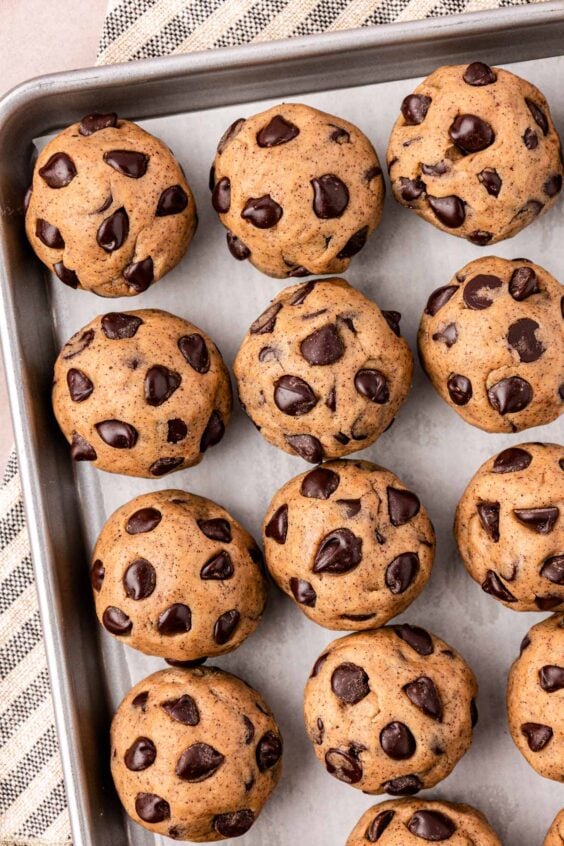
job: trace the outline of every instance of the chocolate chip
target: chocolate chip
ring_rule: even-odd
[[[322,667],[325,663],[329,656],[328,653],[324,653],[316,661],[312,669],[310,676],[310,678],[316,677],[319,673]]]
[[[502,182],[501,178],[495,169],[486,168],[477,175],[480,182],[491,196],[498,197],[502,186]]]
[[[533,397],[533,391],[531,385],[525,380],[520,377],[513,376],[501,380],[488,389],[488,398],[491,406],[501,415],[520,412],[529,405]]]
[[[272,539],[279,544],[284,544],[286,541],[288,526],[288,507],[285,503],[277,509],[268,523],[265,528],[265,536]]]
[[[541,576],[554,583],[560,585],[564,585],[564,553],[547,558],[544,562],[540,572]]]
[[[401,111],[407,125],[420,125],[425,119],[432,100],[429,96],[417,94],[412,94],[405,97],[401,105]]]
[[[120,449],[130,449],[134,447],[138,438],[138,432],[131,424],[114,419],[110,419],[95,424],[95,427],[101,439],[108,445],[113,448]]]
[[[514,509],[513,513],[520,522],[540,534],[549,534],[553,529],[559,515],[559,508],[555,506],[546,506],[548,507]]]
[[[539,672],[539,682],[542,689],[548,693],[554,693],[564,688],[564,668],[556,665],[544,665]]]
[[[362,539],[353,534],[349,529],[339,528],[326,535],[321,542],[317,550],[314,560],[313,573],[321,573],[340,574],[349,572],[358,566],[362,558]]]
[[[563,182],[561,174],[557,174],[548,178],[543,185],[543,189],[547,196],[552,197],[556,196],[561,191]]]
[[[482,526],[491,540],[496,543],[499,541],[499,517],[500,507],[499,502],[482,502],[477,505],[478,514]]]
[[[323,741],[325,730],[324,724],[322,718],[317,718],[316,723],[316,730],[314,729],[311,733],[311,737],[313,741],[316,745],[321,745]]]
[[[115,340],[129,339],[135,336],[139,328],[144,322],[142,319],[132,314],[115,312],[117,313],[108,313],[101,318],[101,324],[103,332],[108,339]]]
[[[383,790],[391,795],[400,796],[407,796],[416,794],[423,786],[418,776],[414,774],[410,774],[387,781],[383,785]]]
[[[479,246],[484,246],[490,242],[493,237],[493,233],[488,232],[481,230],[475,230],[466,236],[469,241]]]
[[[531,640],[528,635],[526,635],[521,642],[520,647],[520,656],[523,654],[524,650],[530,646],[531,642]]]
[[[482,310],[490,307],[493,301],[492,292],[502,287],[502,280],[493,275],[479,274],[467,282],[463,290],[463,299],[466,306],[471,309],[476,310]]]
[[[164,190],[160,196],[156,209],[155,216],[160,217],[179,214],[187,208],[189,202],[188,197],[183,188],[179,185],[174,185]]]
[[[289,446],[302,458],[310,463],[317,464],[323,460],[323,448],[319,440],[315,437],[308,434],[300,434],[296,435],[285,435],[285,439]]]
[[[168,400],[181,384],[181,377],[177,372],[173,371],[162,365],[154,365],[147,371],[144,381],[144,392],[145,400],[150,406],[157,407],[161,405]]]
[[[545,350],[545,348],[535,335],[536,331],[540,328],[537,322],[529,318],[521,318],[509,326],[507,337],[508,344],[518,353],[521,362],[532,362],[538,360]]]
[[[361,509],[361,499],[340,499],[336,501],[339,506],[343,509],[347,517],[353,517],[357,515]]]
[[[231,527],[228,521],[223,518],[211,518],[205,520],[201,519],[197,521],[198,526],[204,535],[212,540],[224,543],[230,543],[232,539]]]
[[[248,259],[251,254],[250,250],[235,234],[230,231],[226,232],[226,239],[229,251],[236,260],[242,261]]]
[[[468,84],[472,86],[483,86],[495,83],[497,79],[495,72],[487,64],[480,62],[474,62],[468,65],[463,75],[463,80]]]
[[[447,228],[458,228],[464,223],[466,215],[464,202],[458,196],[452,195],[441,197],[435,197],[427,195],[428,202],[437,219]]]
[[[174,418],[167,421],[167,443],[178,443],[185,439],[188,433],[188,427],[186,423],[179,418]]]
[[[248,745],[253,741],[255,734],[255,729],[254,725],[247,715],[243,715],[243,720],[245,727],[245,744]]]
[[[348,205],[349,201],[349,192],[347,187],[343,181],[333,174],[325,174],[317,178],[312,179],[311,184],[313,188],[313,209],[317,217],[321,219],[332,219],[341,217]]]
[[[319,401],[310,385],[298,376],[288,375],[284,375],[277,380],[274,384],[274,401],[281,412],[290,416],[300,416],[309,413]]]
[[[148,691],[143,691],[134,697],[131,703],[132,707],[139,708],[144,714],[146,711],[146,707],[149,695]]]
[[[386,569],[385,578],[386,585],[392,594],[396,595],[404,593],[411,585],[415,579],[419,570],[419,558],[416,552],[407,552],[399,555],[393,559]]]
[[[378,165],[374,165],[364,172],[364,176],[363,177],[366,182],[369,183],[374,179],[382,175],[382,170]]]
[[[157,751],[153,741],[146,737],[138,737],[126,751],[124,757],[124,761],[127,768],[132,771],[143,771],[152,765],[156,759]]]
[[[46,246],[53,249],[63,249],[65,245],[65,242],[59,229],[45,220],[40,218],[36,219],[36,225],[35,234],[42,242]]]
[[[376,369],[363,368],[357,371],[354,378],[354,384],[357,392],[371,401],[377,404],[386,404],[389,400],[389,391],[387,379],[383,373]]]
[[[300,490],[301,495],[305,497],[326,500],[333,494],[339,485],[340,481],[339,475],[335,472],[325,467],[318,467],[308,473],[302,480]]]
[[[262,148],[269,148],[278,146],[289,142],[299,135],[300,130],[296,125],[287,120],[281,115],[275,115],[266,126],[257,133],[256,138],[258,146]]]
[[[521,471],[527,468],[532,463],[532,455],[524,449],[515,447],[501,451],[495,459],[493,464],[492,471],[496,473],[504,473]]]
[[[62,261],[53,264],[53,270],[59,279],[66,285],[74,289],[78,288],[80,282],[76,272],[66,267]]]
[[[105,569],[103,563],[100,559],[96,559],[93,563],[90,572],[90,578],[92,587],[95,591],[100,592],[104,580],[105,574]]]
[[[200,716],[198,708],[194,699],[189,694],[183,694],[179,698],[166,701],[160,704],[164,711],[175,721],[188,726],[195,726],[199,724],[200,720]]]
[[[395,815],[395,811],[391,810],[379,812],[369,825],[365,833],[365,839],[369,842],[373,843],[378,841],[383,833],[387,829]]]
[[[231,639],[240,622],[240,613],[235,608],[224,613],[216,620],[213,632],[214,641],[219,645],[223,645]]]
[[[217,410],[214,410],[211,415],[200,439],[200,451],[203,453],[209,448],[218,444],[223,437],[225,430],[225,426],[220,414]]]
[[[389,326],[396,336],[400,337],[401,335],[400,328],[399,324],[401,319],[401,313],[396,311],[386,310],[382,310],[382,315],[385,319]]]
[[[495,135],[490,124],[478,116],[471,114],[459,114],[452,123],[449,129],[449,135],[452,140],[461,151],[466,154],[472,154],[485,149],[491,145],[495,139]]]
[[[315,279],[306,283],[301,284],[298,288],[296,292],[289,301],[289,305],[295,306],[303,304],[308,296],[311,294],[314,289],[316,283]]]
[[[448,161],[442,160],[434,164],[428,164],[422,163],[421,168],[423,174],[431,176],[439,176],[443,175],[448,172],[449,172],[450,168]]]
[[[140,261],[128,265],[123,272],[124,278],[130,287],[134,289],[137,293],[141,293],[148,289],[154,280],[154,266],[152,256],[148,257]]]
[[[168,658],[164,659],[166,663],[173,667],[192,668],[198,667],[202,665],[207,661],[207,657],[196,658],[198,659],[187,660],[183,660]]]
[[[272,731],[268,731],[262,736],[257,745],[255,756],[259,770],[263,772],[274,767],[281,757],[283,749],[281,738]]]
[[[302,277],[310,275],[310,271],[303,266],[293,266],[291,270],[287,274],[288,277]]]
[[[212,204],[216,212],[226,214],[229,211],[231,203],[231,185],[229,177],[222,177],[214,187],[212,195]]]
[[[527,128],[523,136],[523,140],[526,147],[530,150],[535,150],[538,146],[538,137],[536,132],[530,128]]]
[[[416,741],[411,731],[404,723],[397,721],[392,721],[381,730],[380,735],[380,744],[384,752],[391,758],[395,760],[406,760],[414,755],[416,747]]]
[[[215,815],[213,819],[213,826],[217,833],[226,838],[231,837],[237,837],[246,833],[251,827],[255,820],[255,815],[253,811],[249,809],[244,809],[236,811]]]
[[[202,782],[214,775],[219,768],[225,761],[225,756],[213,747],[205,743],[200,742],[193,744],[183,751],[178,759],[175,770],[176,775],[180,778],[191,783],[197,783]]]
[[[268,193],[257,198],[250,198],[246,203],[241,213],[241,217],[249,222],[258,229],[266,229],[274,227],[282,217],[283,213],[283,209]]]
[[[457,286],[444,286],[438,288],[430,295],[425,308],[425,314],[432,316],[436,315],[439,310],[450,300],[455,293],[459,290]]]
[[[336,391],[335,387],[332,387],[329,392],[325,401],[325,404],[333,413],[336,409]]]
[[[351,258],[363,249],[366,243],[368,235],[368,226],[365,226],[353,234],[341,250],[337,255],[337,259],[344,259]]]
[[[129,218],[127,212],[124,207],[120,207],[109,217],[104,220],[98,229],[96,236],[97,242],[102,249],[108,253],[118,250],[124,243],[127,239],[129,232]]]
[[[501,580],[497,573],[492,570],[488,570],[485,578],[481,585],[483,591],[504,602],[512,603],[517,601],[516,597],[510,592]]]
[[[464,406],[469,402],[473,395],[472,384],[468,378],[460,374],[452,374],[447,381],[447,388],[451,399],[454,404],[460,406]]]
[[[231,578],[234,573],[234,569],[230,555],[226,551],[222,551],[209,559],[202,567],[200,571],[200,578],[203,580],[226,580]]]
[[[72,433],[71,456],[74,461],[95,461],[97,458],[97,454],[95,450],[89,442],[85,438],[75,431]]]
[[[335,324],[327,324],[305,338],[300,345],[300,351],[302,356],[312,365],[326,365],[333,364],[341,358],[344,352],[344,346],[337,328]]]
[[[283,307],[282,303],[278,302],[271,305],[252,323],[249,331],[252,334],[269,334],[273,332],[276,322],[278,314]]]
[[[208,187],[210,192],[212,192],[214,188],[215,184],[215,168],[213,164],[210,168],[208,182]]]
[[[108,128],[115,128],[117,125],[117,114],[113,112],[109,113],[92,113],[82,118],[79,127],[79,133],[84,136],[89,136],[101,130]]]
[[[103,161],[122,175],[135,179],[139,179],[145,175],[149,161],[149,156],[141,152],[130,150],[111,150],[103,153]]]
[[[331,678],[331,688],[334,694],[344,703],[350,705],[356,704],[366,697],[370,693],[369,678],[365,671],[353,663],[347,662],[339,665],[333,672]]]
[[[194,370],[202,374],[208,372],[210,367],[210,359],[208,349],[205,341],[202,335],[198,333],[194,333],[181,337],[178,341],[178,346],[180,351],[186,360]]]
[[[415,706],[422,710],[424,714],[437,721],[442,723],[443,713],[443,709],[439,693],[433,681],[429,677],[421,676],[412,682],[403,686],[403,689],[410,700]]]
[[[131,599],[136,600],[145,599],[153,593],[156,583],[156,573],[154,568],[149,561],[143,558],[139,558],[130,565],[125,572],[123,578],[123,583],[125,592]]]
[[[396,634],[410,646],[420,655],[427,656],[434,652],[434,648],[432,639],[428,632],[422,628],[406,624],[401,624],[393,627]]]
[[[113,634],[125,636],[131,632],[133,624],[128,615],[119,608],[112,606],[108,606],[103,613],[102,620],[104,627]]]
[[[161,613],[158,618],[157,626],[159,633],[165,636],[173,636],[179,634],[183,634],[191,630],[191,611],[189,607],[182,603],[173,603]]]
[[[59,189],[67,186],[74,178],[78,174],[75,165],[71,157],[63,152],[52,154],[44,166],[39,169],[39,174],[50,188]]]
[[[170,818],[170,807],[168,802],[156,794],[140,792],[136,795],[135,802],[135,809],[138,816],[146,822],[155,824]]]
[[[529,98],[525,98],[526,104],[533,118],[540,128],[545,136],[548,134],[549,126],[547,116],[541,108]]]
[[[521,732],[525,737],[529,747],[532,752],[538,752],[543,750],[549,743],[553,736],[553,731],[551,727],[537,723],[529,722],[521,725]]]
[[[473,728],[477,725],[479,718],[478,710],[477,707],[476,702],[474,698],[472,698],[470,704],[470,712],[471,724]]]
[[[426,184],[420,179],[409,179],[404,177],[400,177],[400,183],[401,187],[400,194],[403,200],[407,203],[411,203],[420,197],[426,191]]]
[[[457,342],[458,334],[456,323],[450,323],[441,331],[433,334],[432,339],[437,342],[445,343],[448,348],[452,347]]]
[[[223,134],[218,144],[217,151],[219,154],[223,153],[228,145],[236,136],[240,131],[245,122],[245,119],[239,118],[232,123]]]
[[[72,401],[78,403],[85,401],[92,393],[94,388],[93,384],[86,374],[76,368],[71,368],[67,373],[67,384]]]
[[[340,432],[339,432],[333,436],[338,442],[344,445],[348,444],[350,442],[350,438],[345,435],[344,433]]]
[[[420,507],[420,501],[416,495],[410,491],[403,489],[399,489],[387,486],[387,496],[388,512],[391,523],[397,527],[406,523],[419,513]]]
[[[154,530],[159,524],[162,518],[162,514],[158,509],[151,507],[146,507],[134,512],[128,519],[126,526],[126,531],[130,534],[146,533]]]
[[[362,779],[363,773],[362,767],[359,761],[349,751],[336,748],[330,748],[325,755],[325,762],[327,771],[337,779],[348,784],[356,784]]]
[[[310,607],[315,607],[317,596],[315,591],[310,582],[295,577],[291,577],[289,582],[289,586],[296,601],[300,604]]]
[[[433,842],[442,841],[450,839],[455,832],[457,827],[453,820],[449,817],[441,812],[434,810],[417,810],[407,823],[407,827],[411,834],[424,840]]]
[[[541,611],[549,611],[558,606],[562,604],[564,600],[563,600],[561,596],[550,595],[546,596],[540,596],[536,595],[535,598],[535,603]]]

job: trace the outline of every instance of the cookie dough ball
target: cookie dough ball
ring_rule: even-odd
[[[314,745],[316,755],[334,777],[369,794],[387,793],[397,796],[416,794],[420,789],[431,788],[447,776],[471,745],[472,729],[478,716],[474,702],[478,688],[474,675],[461,656],[443,641],[417,626],[402,624],[347,636],[331,643],[316,662],[305,689],[305,719],[307,732]]]
[[[242,343],[234,364],[241,404],[266,440],[291,454],[297,454],[312,463],[349,454],[372,444],[391,423],[407,395],[412,381],[413,361],[407,342],[399,337],[400,313],[382,310],[342,279],[312,281],[283,290],[254,322]]]
[[[219,350],[205,333],[184,319],[160,310],[150,309],[98,316],[69,340],[62,349],[54,366],[53,407],[58,422],[71,447],[71,456],[76,461],[90,461],[100,469],[115,473],[152,478],[199,463],[205,451],[221,440],[230,415],[232,398],[229,376]]]
[[[507,708],[510,732],[517,747],[528,762],[540,775],[564,783],[564,614],[554,614],[553,616],[532,627],[522,642],[520,655],[513,664],[509,674],[507,694]]]
[[[440,229],[466,239],[479,246],[491,244],[513,236],[554,205],[562,188],[562,166],[560,142],[545,98],[535,86],[508,71],[476,62],[466,66],[442,67],[433,73],[402,101],[401,114],[392,130],[387,153],[387,159],[392,189],[397,200]]]
[[[303,276],[309,274],[340,273],[346,270],[352,257],[364,247],[368,236],[378,225],[382,215],[385,185],[376,152],[367,138],[356,126],[342,119],[301,104],[281,104],[245,120],[241,118],[231,125],[220,140],[210,179],[213,205],[227,230],[227,244],[232,255],[239,260],[247,259],[260,270],[273,277]]]
[[[144,653],[182,661],[223,654],[236,648],[258,627],[266,599],[266,588],[260,553],[253,539],[222,507],[207,499],[178,490],[166,490],[140,496],[119,508],[104,525],[94,550],[91,577],[98,618],[107,631]]]
[[[547,611],[564,605],[564,447],[551,444],[531,443],[508,448],[484,463],[469,483],[457,507],[454,530],[460,554],[469,573],[484,591],[515,611]]]
[[[186,252],[197,226],[196,206],[193,195],[180,166],[167,146],[132,122],[118,119],[115,113],[89,115],[58,134],[40,153],[35,167],[31,188],[26,197],[26,232],[32,247],[39,258],[66,286],[88,290],[105,297],[132,296],[145,290],[175,266]]]
[[[435,542],[433,527],[417,495],[406,488],[392,472],[369,462],[340,460],[326,463],[291,480],[275,494],[264,520],[263,536],[268,569],[280,588],[293,599],[310,619],[330,629],[343,630],[376,628],[402,612],[420,593],[429,578],[434,558]]]
[[[282,741],[275,719],[262,697],[242,680],[215,667],[191,669],[169,669],[155,673],[137,684],[122,701],[113,719],[111,731],[111,768],[117,792],[129,816],[151,832],[180,840],[207,842],[240,836],[250,829],[280,778],[282,765]]]
[[[544,841],[543,846],[564,846],[564,809],[558,813],[549,830]]]
[[[370,808],[361,818],[349,837],[346,846],[362,846],[377,841],[380,846],[422,846],[422,842],[437,841],[445,842],[450,846],[468,846],[474,844],[481,846],[501,846],[501,842],[482,813],[468,805],[439,801],[412,799],[388,800]]]
[[[469,263],[445,286],[434,291],[429,298],[421,320],[418,339],[420,355],[427,374],[441,397],[469,423],[488,432],[513,432],[549,423],[558,418],[564,407],[564,360],[562,299],[564,287],[544,269],[525,259],[510,260],[494,257],[486,257]]]

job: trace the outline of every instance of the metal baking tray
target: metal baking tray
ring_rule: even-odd
[[[481,61],[507,65],[539,85],[548,96],[559,131],[564,135],[564,99],[560,82],[564,72],[564,1],[447,18],[434,19],[60,74],[30,81],[11,92],[0,104],[0,326],[75,846],[115,846],[165,843],[127,820],[114,793],[108,767],[108,729],[111,712],[131,684],[164,664],[122,646],[97,627],[88,579],[88,556],[100,527],[113,509],[140,492],[181,486],[220,501],[258,537],[261,518],[275,489],[306,466],[265,443],[238,409],[224,440],[198,467],[155,481],[112,476],[86,466],[73,467],[49,406],[52,365],[60,343],[99,312],[158,306],[189,318],[213,335],[230,365],[245,330],[284,283],[264,277],[246,263],[233,262],[224,246],[224,232],[210,207],[206,178],[218,137],[233,120],[284,99],[301,100],[356,122],[372,138],[383,161],[388,134],[402,99],[422,77],[441,64]],[[461,650],[478,675],[480,718],[472,748],[448,779],[426,795],[466,801],[484,810],[504,841],[516,846],[539,844],[562,801],[562,787],[537,775],[517,752],[508,734],[504,710],[506,673],[523,635],[542,615],[513,613],[483,594],[466,574],[456,552],[451,530],[454,507],[467,481],[483,460],[507,445],[529,440],[558,440],[563,430],[559,423],[511,436],[485,434],[469,426],[441,401],[417,367],[414,387],[393,428],[361,456],[387,465],[420,494],[435,524],[439,541],[435,569],[428,587],[402,618],[428,627]],[[199,204],[200,228],[186,257],[167,278],[136,299],[108,300],[65,288],[47,275],[26,245],[21,201],[29,181],[33,153],[48,134],[94,110],[115,110],[165,139],[185,167]],[[318,764],[302,728],[302,688],[314,659],[335,634],[314,625],[278,593],[273,590],[262,627],[240,649],[216,662],[258,686],[274,709],[285,737],[285,776],[254,828],[238,842],[245,844],[339,846],[373,799],[330,778]],[[383,307],[402,311],[402,330],[414,351],[419,316],[430,291],[443,284],[467,261],[483,253],[475,246],[437,231],[387,198],[383,223],[345,276]],[[562,201],[550,214],[493,251],[501,256],[527,255],[560,277],[564,270],[564,205]]]

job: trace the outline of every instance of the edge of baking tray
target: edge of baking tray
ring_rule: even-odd
[[[380,81],[419,75],[473,50],[483,60],[499,63],[558,54],[564,42],[564,0],[545,3],[451,17],[339,32],[282,41],[61,73],[34,79],[12,90],[0,104],[0,330],[45,641],[74,842],[75,846],[120,846],[128,841],[124,823],[104,821],[108,836],[98,836],[105,810],[99,795],[92,797],[85,767],[83,718],[73,697],[77,684],[77,667],[70,668],[65,661],[65,621],[60,618],[61,585],[57,565],[57,544],[69,558],[85,552],[75,539],[70,550],[64,546],[67,521],[78,520],[68,456],[62,445],[45,437],[55,430],[48,414],[38,415],[33,405],[48,405],[44,384],[55,354],[48,300],[40,285],[33,293],[33,316],[26,313],[16,287],[18,279],[39,277],[38,267],[25,247],[21,194],[29,173],[32,139],[106,103],[106,97],[117,111],[125,105],[128,115],[136,119],[285,94],[291,77],[292,95],[327,87],[327,58],[331,56],[332,72],[338,71],[338,88],[368,82],[367,65]],[[86,654],[78,683],[88,681],[90,694],[105,698],[99,675]],[[34,373],[27,367],[26,347],[33,346],[43,354],[44,370]],[[51,496],[59,496],[61,525],[54,525],[48,505]],[[64,477],[56,463],[63,461]]]

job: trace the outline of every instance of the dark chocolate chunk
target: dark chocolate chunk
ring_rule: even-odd
[[[274,384],[274,400],[278,408],[285,414],[292,416],[301,416],[310,412],[318,402],[318,398],[309,384],[299,377],[291,375],[284,375],[277,380]]]
[[[335,491],[339,487],[340,479],[338,473],[326,467],[318,467],[308,473],[303,479],[301,483],[300,490],[301,495],[305,497],[327,500]]]
[[[472,86],[483,86],[492,84],[496,82],[497,76],[490,66],[482,62],[476,61],[467,66],[464,72],[463,77],[464,82]]]
[[[326,324],[305,338],[300,344],[300,350],[301,354],[310,364],[323,366],[335,363],[341,358],[344,352],[345,348],[337,328],[336,324]]]
[[[223,551],[211,557],[202,567],[200,571],[200,578],[203,580],[219,580],[223,581],[231,578],[234,573],[234,569],[231,557],[226,551]]]
[[[141,318],[132,314],[115,312],[104,315],[101,319],[101,324],[103,332],[108,339],[115,340],[129,339],[135,336],[139,328],[144,322]]]
[[[140,792],[136,795],[135,802],[135,809],[138,816],[146,822],[154,824],[162,822],[170,817],[170,807],[168,802],[156,794]]]
[[[392,594],[396,595],[404,593],[412,584],[416,578],[419,570],[419,558],[416,552],[404,552],[393,559],[386,569],[385,578],[386,585]]]
[[[417,837],[427,841],[437,842],[450,839],[455,832],[457,827],[453,820],[442,812],[434,810],[422,810],[416,811],[407,823],[407,827],[410,833]]]
[[[179,387],[181,383],[181,377],[179,373],[173,371],[162,365],[153,365],[146,373],[144,381],[144,392],[145,400],[150,406],[157,407],[166,402]]]
[[[516,597],[508,590],[497,573],[492,570],[488,570],[486,577],[481,586],[483,590],[487,593],[504,602],[512,603],[517,601]]]
[[[424,121],[432,101],[430,97],[420,94],[412,94],[405,97],[401,105],[401,111],[407,125],[419,125]]]
[[[292,577],[289,582],[289,586],[296,601],[300,604],[310,607],[315,607],[317,595],[311,583],[305,580],[296,577]]]
[[[72,401],[78,403],[85,401],[92,393],[94,389],[93,383],[85,373],[75,368],[71,368],[67,373],[67,384]]]
[[[156,217],[160,217],[179,214],[187,208],[189,200],[187,195],[183,188],[179,185],[174,185],[164,190],[159,199],[155,213]]]
[[[45,164],[38,170],[39,174],[49,187],[55,189],[60,189],[67,186],[73,180],[77,173],[76,167],[71,157],[63,151],[52,155]]]
[[[284,504],[277,509],[268,523],[265,528],[265,536],[274,540],[279,544],[284,544],[286,540],[288,525],[288,506]]]
[[[149,156],[144,153],[132,150],[110,150],[103,154],[103,161],[122,175],[135,179],[139,179],[145,175],[149,161]]]
[[[255,755],[258,767],[260,772],[264,772],[277,764],[282,755],[283,748],[281,738],[272,731],[268,731],[262,736],[257,745]]]
[[[313,464],[319,464],[323,459],[323,448],[319,440],[314,436],[307,434],[299,434],[297,435],[285,435],[285,440],[292,449],[295,452],[306,461]]]
[[[397,721],[392,721],[381,730],[380,735],[380,744],[384,752],[391,758],[395,760],[406,760],[414,755],[416,748],[416,741],[411,731],[404,723]]]
[[[405,489],[399,489],[388,486],[387,491],[388,514],[392,525],[398,527],[408,522],[420,512],[420,501],[414,493]]]
[[[356,704],[366,697],[370,692],[369,679],[365,671],[353,663],[347,662],[339,665],[333,672],[331,678],[331,688],[336,697],[346,704],[351,705]]]
[[[325,174],[310,181],[313,188],[313,209],[317,217],[321,219],[331,219],[341,217],[348,205],[349,201],[349,192],[347,187],[343,181],[333,174]]]
[[[152,765],[156,759],[157,751],[155,746],[152,740],[146,737],[138,737],[126,751],[124,757],[124,762],[127,768],[132,771],[143,771]]]
[[[274,227],[282,217],[283,213],[283,209],[268,193],[260,197],[248,199],[240,215],[258,229],[266,229]]]
[[[134,600],[141,600],[146,598],[152,594],[156,585],[156,574],[155,569],[150,562],[143,558],[139,558],[129,565],[123,576],[123,585],[127,596]]]
[[[199,742],[193,744],[183,751],[178,759],[175,770],[177,776],[182,779],[191,783],[199,783],[213,776],[225,761],[225,756],[213,747],[205,743]]]
[[[488,397],[490,404],[499,414],[504,415],[510,413],[518,413],[527,407],[533,399],[533,391],[529,382],[517,376],[513,376],[501,380],[488,389]]]
[[[101,439],[109,446],[116,449],[130,449],[134,447],[138,438],[138,432],[131,424],[114,419],[110,419],[95,424],[95,427]]]
[[[92,113],[82,118],[79,127],[79,133],[84,136],[89,136],[101,130],[108,128],[115,128],[117,125],[117,114],[113,112],[109,113]]]
[[[131,632],[133,624],[128,615],[119,608],[112,606],[108,606],[103,613],[102,620],[104,627],[111,633],[119,636],[123,636],[127,635]]]
[[[447,228],[458,228],[464,223],[466,215],[465,206],[464,202],[457,196],[453,195],[442,197],[435,197],[428,195],[427,197],[430,207],[439,221]]]
[[[215,621],[213,633],[214,641],[219,645],[223,645],[229,641],[233,636],[240,622],[240,612],[234,608],[220,615],[220,617]]]
[[[300,130],[296,125],[286,119],[281,115],[275,115],[266,126],[257,133],[256,138],[258,146],[262,148],[269,148],[279,146],[289,142],[299,135]]]
[[[440,695],[433,681],[428,677],[422,676],[404,686],[403,689],[411,702],[425,714],[436,721],[441,722],[443,715],[443,710]]]
[[[313,573],[321,573],[340,574],[349,572],[358,566],[362,558],[362,539],[346,528],[339,528],[326,535],[321,542],[317,550],[314,560]]]
[[[191,612],[189,607],[182,603],[174,603],[160,613],[158,618],[157,627],[160,634],[167,636],[173,636],[179,634],[183,634],[191,630]]]
[[[464,285],[463,294],[463,299],[466,306],[471,309],[476,310],[481,310],[489,308],[493,302],[492,292],[501,288],[503,283],[499,277],[493,275],[479,274],[471,279]]]
[[[517,472],[526,469],[532,463],[532,455],[525,449],[516,447],[512,447],[504,450],[496,457],[493,464],[492,471],[496,473],[502,473]]]
[[[129,218],[127,212],[124,207],[120,207],[109,217],[104,220],[100,225],[97,232],[96,237],[97,242],[102,249],[107,252],[112,252],[117,250],[122,247],[128,236],[129,232]]]

